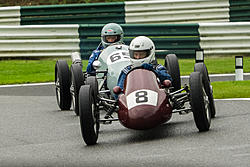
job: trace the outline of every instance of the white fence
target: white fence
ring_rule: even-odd
[[[203,50],[204,48],[204,54],[207,55],[223,55],[221,54],[228,55],[250,55],[250,22],[232,22],[228,23],[200,23],[199,31],[200,35],[200,45]]]
[[[250,55],[250,22],[229,22],[229,6],[230,8],[229,0],[150,0],[146,1],[125,1],[125,22],[128,23],[180,23],[199,23],[200,45],[201,49],[203,49],[205,55]],[[69,56],[72,51],[78,51],[80,50],[79,46],[80,42],[78,31],[79,26],[70,24],[66,25],[40,25],[20,26],[20,7],[16,6],[17,7],[0,7],[0,57],[9,57],[56,56]]]
[[[229,0],[157,0],[155,1],[137,1],[125,2],[125,17],[126,23],[192,23],[213,22],[229,22]]]
[[[0,26],[0,57],[27,57],[60,56],[69,56],[74,51],[79,51],[80,49],[79,45],[80,41],[78,31],[79,25],[33,25],[31,26]],[[199,23],[200,45],[201,49],[203,49],[205,55],[250,55],[250,22],[230,22],[226,23]]]
[[[79,45],[80,41],[78,34],[78,25],[41,25],[37,26],[33,25],[31,26],[0,26],[0,57],[33,57],[56,56],[70,56],[73,51],[80,51]]]
[[[121,20],[125,19],[125,23],[192,23],[215,22],[229,22],[230,15],[229,14],[229,9],[230,7],[229,0],[152,0],[148,1],[124,1],[124,8],[126,9],[120,8],[121,12],[125,12],[125,18],[121,18]],[[0,25],[20,25],[20,7],[16,6],[17,7],[0,7]]]
[[[3,25],[20,25],[20,8],[19,6],[15,6],[13,7],[0,7],[0,26]]]

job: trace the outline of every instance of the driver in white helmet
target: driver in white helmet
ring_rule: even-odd
[[[121,26],[115,23],[108,23],[102,28],[101,35],[101,42],[97,48],[98,49],[94,50],[89,58],[88,64],[87,67],[87,73],[94,73],[95,71],[95,70],[92,66],[93,62],[98,59],[99,56],[103,49],[107,47],[112,44],[122,44],[123,42],[123,37],[124,35],[123,30]]]
[[[120,74],[117,85],[122,91],[123,89],[124,82],[125,80],[127,75],[130,70],[136,67],[140,67],[145,69],[152,70],[156,73],[161,83],[164,81],[166,86],[166,87],[170,87],[171,85],[172,78],[171,77],[167,72],[165,67],[159,64],[156,64],[155,57],[155,46],[153,42],[150,38],[144,36],[141,36],[134,38],[131,42],[129,46],[129,52],[130,56],[131,64],[123,69]]]

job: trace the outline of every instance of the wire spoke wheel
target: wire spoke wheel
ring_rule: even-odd
[[[79,91],[81,86],[84,85],[84,77],[82,71],[82,67],[80,65],[76,64],[72,64],[71,67],[71,84],[72,82],[70,89],[71,94],[72,98],[72,100],[73,110],[74,110],[76,115],[79,115]]]
[[[210,125],[211,122],[211,112],[209,99],[203,86],[202,88],[203,93],[204,105],[206,114],[208,122],[209,122]]]
[[[190,81],[189,79],[190,85],[190,94],[191,106],[194,118],[195,123],[200,132],[204,131],[208,131],[210,127],[211,121],[211,113],[208,96],[207,96],[202,80],[202,76],[200,72],[192,72],[190,76]]]
[[[94,92],[91,86],[89,85],[84,85],[82,86],[81,86],[79,94],[79,113],[81,129],[83,139],[87,145],[92,145],[96,144],[98,138],[100,122],[99,124],[99,113],[98,108],[95,102],[96,101],[94,98]]]
[[[70,87],[71,82],[70,79],[70,73],[68,65],[66,61],[64,60],[59,60],[56,62],[55,69],[55,80],[56,96],[58,105],[61,110],[69,110],[71,106],[71,102]]]
[[[214,118],[216,114],[215,104],[214,102],[212,86],[211,86],[209,77],[207,69],[205,64],[203,63],[196,63],[194,67],[194,71],[196,72],[200,72],[202,75],[202,81],[204,85],[204,88],[209,100],[209,104],[211,111],[211,117]]]

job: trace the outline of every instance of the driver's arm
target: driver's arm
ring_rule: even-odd
[[[164,66],[160,65],[158,65],[155,70],[155,72],[156,72],[158,77],[160,80],[160,82],[163,82],[164,80],[168,80],[172,81],[172,77],[168,74],[166,68]]]
[[[92,66],[93,62],[97,59],[98,59],[99,56],[101,52],[100,50],[94,50],[91,55],[88,62],[87,69],[86,68],[87,73],[90,73],[94,71],[94,68]]]
[[[118,87],[120,87],[121,91],[119,94],[115,94],[114,98],[115,96],[115,100],[117,100],[120,93],[123,92],[124,80],[125,82],[126,76],[128,74],[126,74],[122,71],[119,76],[117,84]]]
[[[128,66],[124,68],[121,72],[118,79],[117,86],[119,86],[121,89],[122,91],[124,87],[124,82],[128,73],[131,69],[131,66]]]

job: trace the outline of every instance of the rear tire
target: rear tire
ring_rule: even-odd
[[[190,81],[189,79],[190,85],[190,90],[191,106],[194,118],[196,125],[200,132],[204,131],[208,131],[210,127],[211,119],[211,112],[208,97],[205,91],[204,86],[202,82],[202,76],[200,72],[192,72],[190,76]]]
[[[74,110],[76,115],[78,116],[79,114],[79,92],[81,85],[84,85],[84,77],[82,71],[82,67],[80,65],[76,64],[72,64],[71,67],[71,83],[72,81],[71,88],[72,100],[73,106],[73,110]]]
[[[165,62],[164,66],[165,66],[169,74],[171,75],[172,79],[172,84],[174,88],[174,91],[181,89],[181,84],[180,73],[178,60],[176,55],[174,54],[168,54],[165,58]]]
[[[208,95],[210,108],[211,110],[211,117],[214,118],[216,114],[216,112],[214,100],[213,95],[213,91],[211,87],[210,81],[207,69],[205,64],[203,63],[196,63],[194,67],[194,71],[196,72],[200,72],[202,75],[202,82],[203,82],[206,93]]]
[[[89,85],[84,85],[82,86],[81,86],[79,94],[79,110],[80,124],[81,128],[82,136],[84,140],[87,145],[92,145],[96,144],[98,137],[100,123],[99,125],[99,113],[98,109],[94,100],[94,92],[91,86]]]
[[[70,87],[71,82],[70,79],[70,73],[68,65],[66,61],[64,60],[59,60],[56,62],[55,69],[55,77],[56,95],[58,105],[61,110],[69,110],[71,106],[71,102]]]

